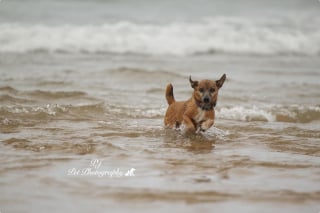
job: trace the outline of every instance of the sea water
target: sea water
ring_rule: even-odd
[[[1,0],[0,6],[0,212],[170,212],[210,212],[214,209],[218,212],[319,212],[320,188],[320,69],[320,2],[311,0],[255,1],[251,0],[237,1],[181,1],[137,1],[25,0]],[[215,126],[204,133],[186,137],[179,132],[164,129],[163,120],[167,105],[164,94],[166,85],[172,82],[176,100],[185,100],[190,98],[192,91],[188,79],[190,74],[194,80],[207,79],[219,79],[225,72],[227,79],[220,91],[216,108]]]

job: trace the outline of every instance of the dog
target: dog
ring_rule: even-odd
[[[176,129],[180,129],[187,134],[191,133],[192,134],[200,132],[204,132],[210,128],[214,124],[215,112],[214,108],[217,104],[218,92],[223,85],[226,79],[226,74],[223,74],[219,80],[209,80],[193,81],[190,75],[189,81],[193,90],[194,90],[190,99],[186,101],[176,101],[174,97],[173,91],[173,87],[171,83],[167,85],[165,95],[168,105],[164,120],[164,124],[166,128]]]

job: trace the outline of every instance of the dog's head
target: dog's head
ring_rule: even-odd
[[[193,96],[196,102],[199,107],[205,110],[209,110],[216,106],[218,94],[219,89],[221,88],[226,78],[226,74],[223,74],[221,78],[220,79],[215,81],[211,80],[192,81],[191,77],[190,75],[189,79],[191,86],[194,90]]]

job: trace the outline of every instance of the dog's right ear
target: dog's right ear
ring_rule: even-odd
[[[216,85],[217,85],[219,89],[221,88],[223,84],[226,79],[226,73],[225,75],[224,73],[220,79],[216,81]]]
[[[189,80],[192,88],[194,88],[198,86],[198,81],[194,81],[191,79],[191,75],[190,74]]]

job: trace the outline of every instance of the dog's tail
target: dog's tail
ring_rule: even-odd
[[[166,88],[166,93],[165,93],[167,102],[170,106],[173,102],[175,102],[174,96],[173,93],[173,88],[172,84],[168,84]]]

